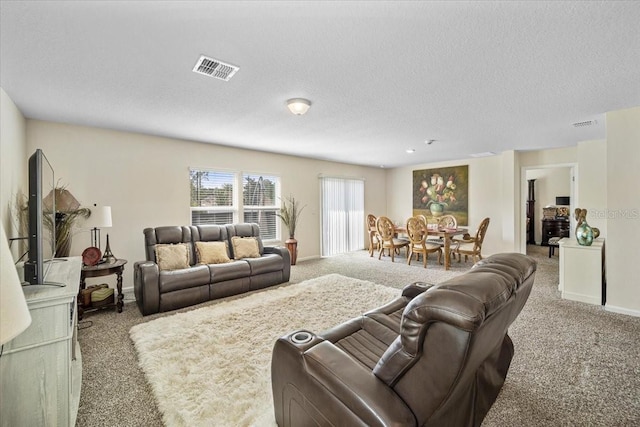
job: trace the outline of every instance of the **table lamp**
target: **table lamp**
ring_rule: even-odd
[[[31,323],[31,318],[18,274],[9,247],[3,225],[0,224],[1,233],[0,238],[0,341],[0,345],[3,345],[17,336],[25,330]]]
[[[100,249],[101,242],[100,241],[100,229],[105,228],[112,227],[111,208],[110,206],[98,206],[94,204],[94,206],[88,208],[91,210],[91,214],[85,222],[84,227],[91,229],[91,245]]]

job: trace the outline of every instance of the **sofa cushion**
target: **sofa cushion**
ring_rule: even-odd
[[[204,265],[197,265],[185,269],[166,271],[161,271],[159,275],[159,284],[160,294],[209,284],[210,280],[210,272],[208,267]]]
[[[195,242],[196,253],[198,262],[200,264],[214,264],[227,263],[231,261],[228,255],[228,251],[227,242]]]
[[[242,237],[234,236],[231,238],[233,249],[235,259],[254,258],[259,258],[260,256],[259,248],[257,240],[253,237]]]
[[[238,260],[236,261],[230,261],[229,263],[221,264],[209,265],[211,276],[210,283],[217,283],[229,280],[248,277],[250,276],[250,268],[248,263],[244,261]]]
[[[187,244],[159,244],[155,246],[155,252],[158,266],[161,271],[168,271],[180,269],[184,269],[189,267],[189,252]]]
[[[243,237],[253,237],[257,240],[259,249],[259,253],[262,255],[264,252],[264,248],[260,234],[260,226],[256,223],[242,223],[240,224],[228,224],[224,227],[226,227],[228,239],[231,240],[234,236]],[[231,253],[231,257],[235,258],[233,251],[233,245],[230,246]]]
[[[250,266],[252,276],[267,273],[278,271],[282,271],[284,266],[283,258],[281,256],[274,254],[265,254],[258,258],[248,258],[244,259]]]

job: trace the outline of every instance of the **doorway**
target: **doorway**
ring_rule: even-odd
[[[520,249],[521,253],[527,253],[527,244],[535,240],[535,245],[539,246],[542,242],[542,229],[543,207],[557,207],[556,201],[566,203],[555,198],[569,196],[569,204],[568,209],[570,221],[570,231],[574,226],[574,221],[571,217],[574,206],[578,206],[577,193],[577,181],[578,167],[576,163],[533,166],[521,167],[521,204],[524,208],[521,212]],[[529,180],[534,180],[533,227],[533,239],[527,237],[527,207],[531,204],[530,195]]]

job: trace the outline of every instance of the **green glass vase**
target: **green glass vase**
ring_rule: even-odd
[[[585,220],[579,225],[577,226],[576,231],[576,238],[579,245],[586,246],[591,246],[593,242],[594,234],[592,229]]]

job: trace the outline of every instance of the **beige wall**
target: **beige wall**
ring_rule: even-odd
[[[587,219],[590,226],[599,228],[602,237],[607,238],[607,222],[606,218],[607,202],[607,140],[595,140],[582,142],[578,144],[578,161],[580,172],[578,178],[579,199],[580,207],[588,210]]]
[[[607,197],[606,209],[607,223],[606,258],[607,286],[607,309],[640,316],[640,282],[637,265],[639,252],[637,244],[640,240],[640,192],[637,187],[640,180],[640,107],[607,113],[607,151],[606,155]]]
[[[26,195],[28,191],[27,184],[27,159],[25,125],[25,119],[14,103],[2,88],[0,88],[0,217],[8,237],[18,237],[16,217],[9,207],[15,203],[16,195],[20,193]],[[19,245],[13,245],[12,250],[15,257],[19,256]]]
[[[109,233],[111,249],[117,257],[127,259],[130,263],[125,270],[125,288],[133,286],[133,262],[144,259],[143,228],[166,225],[188,225],[190,221],[189,167],[216,168],[277,175],[281,177],[283,195],[292,194],[306,206],[296,236],[299,242],[299,260],[320,255],[319,174],[365,178],[365,210],[377,212],[385,211],[386,201],[379,195],[385,192],[385,171],[378,168],[363,167],[239,149],[209,144],[94,128],[31,120],[27,120],[28,150],[43,149],[61,181],[83,205],[111,205],[113,227],[102,231],[102,250],[105,243],[105,233]],[[79,255],[90,243],[89,233],[85,231],[74,236],[71,255]]]

